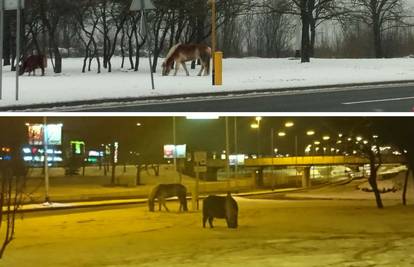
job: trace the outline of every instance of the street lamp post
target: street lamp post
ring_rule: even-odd
[[[215,62],[214,57],[216,50],[216,0],[209,0],[209,2],[211,5],[211,10],[212,14],[211,21],[212,29],[211,38],[212,58],[212,84],[215,85]]]
[[[48,151],[47,153],[48,147],[48,140],[47,123],[47,119],[45,116],[43,119],[43,139],[44,159],[44,164],[45,192],[45,202],[47,205],[50,201],[49,192],[49,181],[48,162]]]
[[[238,172],[238,143],[237,126],[237,117],[234,117],[234,155],[235,153],[237,160],[236,158],[235,169],[235,177],[237,180]]]
[[[16,13],[17,11],[16,26],[16,67],[15,65],[16,73],[16,87],[15,98],[17,102],[19,99],[19,83],[20,67],[20,63],[19,65],[20,60],[21,32],[21,1],[19,0],[17,2],[17,8]]]
[[[177,117],[173,116],[173,136],[174,154],[173,160],[174,168],[174,172],[176,172],[178,177],[178,180],[180,184],[182,183],[182,179],[181,174],[177,169],[177,161],[175,147],[176,149],[176,118]]]
[[[3,0],[0,0],[0,101],[2,98],[2,78],[3,72],[2,74],[3,64],[3,42],[4,16],[4,5]]]

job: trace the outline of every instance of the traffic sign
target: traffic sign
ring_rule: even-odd
[[[194,162],[198,163],[200,165],[206,165],[207,159],[207,152],[203,151],[198,151],[200,152],[194,152]]]
[[[199,173],[203,172],[207,172],[207,166],[194,166],[194,172]]]
[[[130,8],[131,11],[139,11],[143,9],[147,10],[151,9],[155,9],[155,7],[151,0],[133,0],[133,1]]]
[[[4,9],[7,10],[17,10],[18,8],[18,0],[4,0]],[[24,9],[25,0],[20,0],[21,2],[20,8],[23,9]]]

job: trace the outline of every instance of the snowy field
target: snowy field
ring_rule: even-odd
[[[372,200],[344,201],[264,200],[237,198],[239,209],[239,229],[227,229],[223,220],[215,220],[215,229],[202,229],[200,212],[177,213],[178,203],[168,203],[173,212],[159,212],[151,213],[143,206],[131,206],[114,209],[72,213],[58,212],[47,214],[27,214],[24,219],[17,222],[17,235],[0,262],[0,266],[11,266],[28,267],[39,266],[84,267],[171,266],[204,266],[225,267],[242,266],[246,267],[261,266],[295,267],[312,266],[351,266],[355,267],[370,266],[414,266],[414,206],[403,207],[395,202],[386,201],[384,210],[378,210]]]
[[[159,69],[155,76],[156,90],[151,90],[151,85],[147,59],[142,58],[139,72],[119,69],[121,58],[113,58],[113,73],[107,73],[104,69],[102,74],[96,74],[96,70],[86,74],[81,73],[82,59],[77,58],[73,59],[64,59],[62,74],[55,75],[50,68],[50,62],[45,77],[41,77],[38,70],[38,76],[34,77],[25,76],[21,77],[20,101],[15,101],[15,75],[5,68],[3,85],[4,93],[0,106],[26,105],[86,100],[108,99],[132,97],[140,97],[202,93],[227,92],[243,90],[283,88],[293,87],[343,84],[385,81],[414,80],[414,58],[382,59],[314,59],[308,64],[300,64],[299,60],[250,58],[238,59],[225,59],[223,64],[224,74],[224,85],[220,87],[211,87],[211,77],[199,77],[195,76],[199,69],[191,71],[191,77],[186,77],[182,69],[177,77],[162,77]]]

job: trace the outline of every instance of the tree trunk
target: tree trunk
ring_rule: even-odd
[[[381,31],[381,27],[379,24],[378,19],[374,19],[373,28],[373,37],[375,53],[375,57],[377,58],[381,58],[383,57],[382,40]]]
[[[314,57],[315,50],[316,34],[316,27],[315,22],[312,18],[312,20],[310,24],[310,31],[311,35],[310,40],[310,52],[309,50],[310,57]]]
[[[301,56],[301,62],[304,63],[310,62],[310,55],[309,34],[310,22],[309,15],[307,11],[307,1],[305,0],[301,0],[301,12],[302,30],[301,51],[302,51]]]
[[[141,170],[141,166],[139,163],[136,167],[137,170],[136,175],[136,183],[137,185],[141,185],[141,174],[140,176]]]
[[[54,53],[55,61],[55,67],[54,72],[57,73],[61,73],[62,71],[62,57],[59,50],[57,45],[54,45],[53,49]],[[54,41],[53,43],[55,43]]]
[[[410,169],[409,168],[406,172],[404,183],[403,189],[402,200],[402,204],[405,206],[407,202],[406,199],[406,195],[408,184],[408,178],[410,173]]]
[[[372,153],[375,153],[371,151],[369,156],[370,158],[370,176],[368,180],[371,186],[375,196],[376,200],[377,207],[381,209],[383,208],[383,204],[381,198],[380,192],[378,191],[377,180],[377,171],[378,167],[376,165],[375,155]]]
[[[11,65],[10,57],[11,47],[11,29],[10,25],[11,21],[9,15],[5,15],[4,22],[4,44],[3,48],[4,48],[3,52],[3,56],[4,62],[3,61],[4,66],[8,66]]]

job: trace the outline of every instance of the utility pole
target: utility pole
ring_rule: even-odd
[[[226,143],[226,171],[228,183],[228,190],[230,190],[230,172],[229,157],[230,153],[229,142],[229,132],[228,117],[225,117],[225,125]]]
[[[15,94],[16,100],[17,102],[19,99],[19,87],[20,63],[20,59],[21,31],[21,1],[19,0],[17,2],[17,7],[16,32],[16,90]]]
[[[50,203],[49,192],[49,181],[48,162],[48,151],[47,153],[48,147],[48,140],[47,121],[47,117],[44,117],[43,120],[43,135],[44,141],[43,139],[44,155],[44,164],[45,192],[45,202],[46,204]]]
[[[216,49],[216,7],[216,0],[210,0],[210,2],[212,6],[212,23],[211,21],[212,27],[211,39],[212,47],[212,84],[215,85],[215,60],[214,60]]]
[[[3,64],[3,43],[4,25],[4,0],[0,0],[0,101],[2,98],[2,78],[3,72],[2,74]]]
[[[234,154],[236,155],[235,170],[235,179],[237,179],[238,175],[238,156],[237,158],[238,152],[238,142],[237,125],[237,117],[234,117]]]
[[[176,145],[177,141],[176,140],[176,118],[177,117],[173,116],[173,137],[174,153],[173,162],[174,166],[174,170],[177,174],[178,175],[179,183],[182,183],[182,178],[181,174],[177,169]]]

